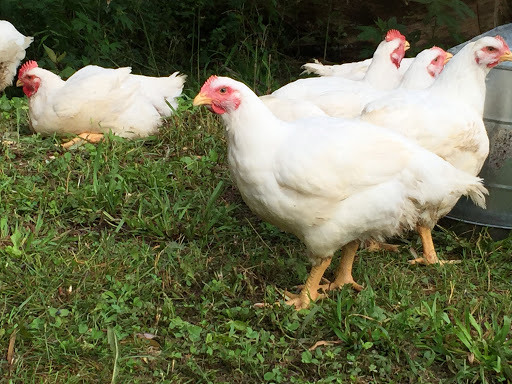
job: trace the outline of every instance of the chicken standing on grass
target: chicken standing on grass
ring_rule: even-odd
[[[30,124],[34,131],[44,134],[76,134],[78,137],[62,145],[65,149],[82,140],[97,142],[103,138],[103,134],[109,132],[126,138],[143,137],[156,133],[163,117],[172,114],[172,109],[177,107],[176,99],[181,93],[186,76],[175,73],[167,77],[156,78],[130,74],[131,68],[109,69],[91,65],[80,69],[65,82],[59,76],[47,70],[38,67],[36,62],[30,60],[20,68],[17,85],[23,87],[23,91],[29,99],[29,110]]]
[[[299,309],[307,307],[311,301],[320,297],[319,289],[330,290],[349,283],[357,290],[363,288],[352,278],[352,264],[360,241],[368,239],[382,240],[413,228],[419,219],[435,222],[446,212],[444,202],[468,194],[476,204],[484,207],[486,190],[478,178],[458,170],[442,159],[401,136],[382,128],[356,120],[322,117],[286,122],[278,119],[246,85],[229,78],[213,76],[207,80],[194,100],[194,105],[207,105],[210,110],[223,118],[228,142],[228,161],[232,177],[246,203],[255,214],[284,230],[294,234],[306,244],[313,267],[300,295],[292,295],[287,303]],[[335,251],[342,247],[342,259],[334,283],[321,286],[320,281]]]
[[[453,57],[435,82],[430,88],[422,91],[402,91],[392,96],[380,99],[369,104],[363,109],[361,120],[385,127],[403,135],[449,162],[455,167],[472,175],[478,175],[489,152],[489,142],[483,120],[483,111],[486,91],[485,78],[492,67],[505,60],[512,61],[512,55],[507,44],[499,35],[495,37],[485,37],[468,44]],[[431,232],[434,222],[426,223],[419,221],[417,229],[423,243],[423,256],[410,262],[415,263],[430,264],[442,263],[437,256],[432,239]]]
[[[6,87],[11,85],[20,62],[25,56],[25,51],[32,42],[34,37],[27,37],[17,31],[15,27],[9,22],[4,20],[0,20],[0,92],[2,92]]]

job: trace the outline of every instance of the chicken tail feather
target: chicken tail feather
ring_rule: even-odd
[[[480,178],[478,178],[478,181],[473,184],[472,184],[469,189],[468,187],[467,194],[476,205],[484,209],[486,208],[485,194],[486,195],[490,194],[483,184],[483,180]]]

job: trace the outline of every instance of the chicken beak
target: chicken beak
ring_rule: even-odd
[[[508,51],[504,53],[504,54],[500,56],[499,61],[499,62],[508,61],[512,61],[512,55],[511,51]]]
[[[23,80],[22,82],[19,78],[16,83],[17,88],[18,87],[20,87],[24,86]]]
[[[448,52],[446,52],[446,56],[444,62],[445,66],[451,59],[452,57],[453,59],[453,54],[452,54]]]
[[[198,93],[200,94],[197,94],[193,101],[193,105],[195,106],[206,105],[211,105],[212,103],[212,99],[206,95],[202,93]]]
[[[404,44],[404,50],[407,51],[410,47],[410,43],[406,40]]]

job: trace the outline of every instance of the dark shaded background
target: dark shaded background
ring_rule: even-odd
[[[387,1],[323,0],[290,0],[286,1],[268,0],[173,1],[165,0],[2,0],[0,4],[0,18],[10,20],[22,33],[36,37],[28,52],[27,59],[36,59],[40,66],[51,69],[65,77],[84,65],[95,64],[106,66],[132,66],[134,72],[153,75],[165,75],[177,70],[189,75],[188,87],[195,87],[212,73],[232,76],[245,81],[260,93],[265,93],[300,75],[300,65],[315,58],[327,63],[340,63],[369,57],[387,29],[396,28],[406,35],[412,46],[408,56],[434,44],[447,48],[503,23],[511,21],[511,0],[391,0]]]

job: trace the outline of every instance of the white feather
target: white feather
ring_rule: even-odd
[[[27,37],[18,32],[14,26],[9,22],[5,20],[0,20],[0,92],[3,91],[6,87],[11,85],[20,62],[25,58],[25,51],[32,42],[34,37]]]

